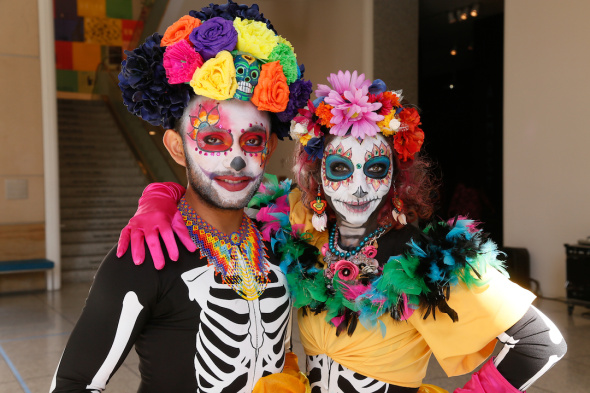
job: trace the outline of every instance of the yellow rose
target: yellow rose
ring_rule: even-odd
[[[272,31],[268,29],[265,23],[246,19],[243,20],[239,17],[234,20],[234,27],[238,33],[238,38],[236,50],[251,54],[259,59],[266,60],[279,41],[279,37]]]
[[[300,145],[306,146],[310,139],[312,139],[313,135],[311,133],[307,133],[307,134],[301,136],[299,140],[299,142],[302,144]]]
[[[207,97],[212,99],[221,100],[229,99],[233,97],[237,89],[236,73],[233,58],[230,52],[226,51],[221,51],[215,57],[208,60],[199,68],[194,73],[190,84],[196,94]]]

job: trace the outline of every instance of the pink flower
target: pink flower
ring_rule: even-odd
[[[330,130],[331,134],[342,136],[346,134],[350,127],[352,136],[356,138],[363,138],[366,136],[373,136],[380,131],[376,123],[384,119],[384,116],[376,113],[382,104],[378,102],[370,103],[366,88],[362,89],[355,89],[352,91],[344,91],[343,97],[335,91],[331,91],[325,101],[328,104],[333,106],[332,112],[333,116],[331,121],[334,125]]]
[[[324,244],[321,249],[321,252],[322,256],[325,256],[327,251],[329,250],[329,245],[328,243],[324,243]]]
[[[374,258],[377,254],[377,249],[373,246],[367,246],[363,249],[363,253],[369,258]]]
[[[335,274],[337,271],[339,279],[348,281],[355,280],[359,273],[359,270],[356,264],[346,260],[340,260],[330,266],[331,271]]]
[[[357,77],[357,71],[355,70],[351,75],[350,71],[343,72],[340,70],[337,75],[332,73],[327,79],[329,81],[333,88],[322,84],[318,84],[318,89],[315,91],[316,97],[327,97],[331,91],[335,90],[340,95],[344,93],[345,91],[353,89],[364,89],[367,91],[363,94],[367,94],[369,86],[371,86],[371,81],[365,79],[364,73]]]
[[[195,51],[191,44],[185,40],[181,40],[167,47],[163,56],[163,65],[166,71],[169,84],[176,84],[185,83],[190,81],[196,69],[201,67],[203,63],[203,59],[200,54]]]

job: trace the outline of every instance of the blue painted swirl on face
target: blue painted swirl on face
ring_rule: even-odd
[[[326,157],[326,177],[331,181],[343,181],[349,178],[353,174],[354,170],[354,166],[350,159],[337,154],[333,154]]]
[[[388,156],[377,156],[370,159],[364,164],[363,171],[366,176],[370,178],[379,179],[385,178],[388,173],[390,165],[390,160]]]

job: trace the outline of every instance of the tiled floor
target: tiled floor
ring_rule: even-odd
[[[0,295],[0,393],[47,393],[62,351],[81,310],[90,284],[68,284],[59,291],[46,293],[42,292],[13,295]],[[538,300],[535,305],[550,317],[561,330],[568,343],[568,354],[527,392],[531,393],[585,393],[590,391],[590,374],[587,370],[590,365],[590,320],[582,314],[587,310],[582,307],[576,307],[573,316],[568,317],[566,307],[563,303],[547,300]],[[107,392],[135,392],[138,386],[137,357],[133,350],[130,355],[108,385]],[[451,391],[465,383],[467,376],[447,378],[434,359],[432,359],[426,382],[438,385]],[[301,356],[302,350],[296,333],[294,339],[296,352]]]

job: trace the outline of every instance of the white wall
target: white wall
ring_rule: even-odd
[[[565,256],[564,243],[575,243],[579,239],[590,235],[590,131],[588,116],[590,105],[590,24],[587,19],[590,14],[590,2],[571,0],[505,0],[504,142],[504,242],[506,246],[526,247],[531,255],[531,276],[540,281],[543,296],[564,296]]]

